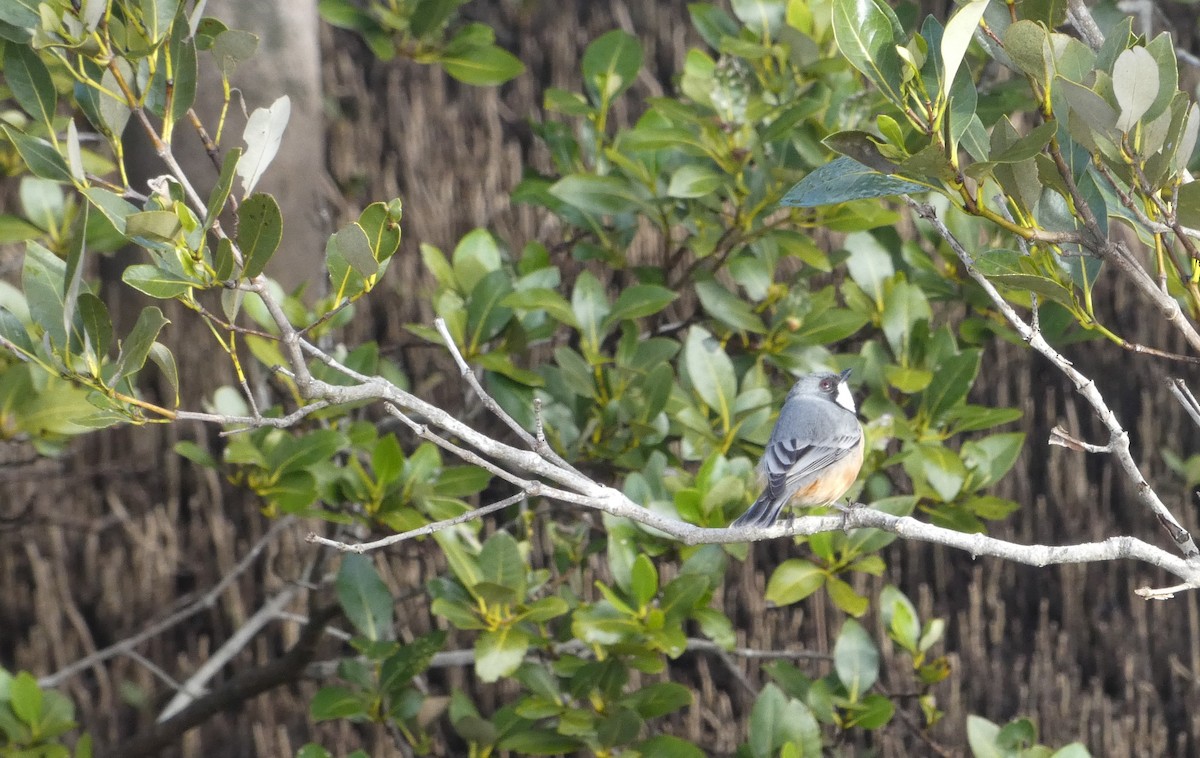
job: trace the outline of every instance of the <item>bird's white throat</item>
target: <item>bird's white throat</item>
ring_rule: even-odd
[[[856,413],[856,406],[852,395],[846,383],[841,381],[838,386],[835,401],[839,405],[852,413]]]

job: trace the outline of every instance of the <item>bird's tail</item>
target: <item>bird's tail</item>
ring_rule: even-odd
[[[770,497],[769,493],[765,492],[731,525],[735,528],[751,526],[760,527],[767,527],[775,523],[781,511],[785,501],[781,499],[774,499]]]

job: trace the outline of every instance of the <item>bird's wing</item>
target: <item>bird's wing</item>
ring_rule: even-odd
[[[813,435],[805,433],[771,440],[764,452],[762,463],[766,489],[772,499],[787,498],[806,480],[851,453],[857,446],[862,434],[861,429],[856,422],[851,426],[828,435],[821,435],[819,442]]]

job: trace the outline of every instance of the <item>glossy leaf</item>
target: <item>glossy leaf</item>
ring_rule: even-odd
[[[943,68],[942,91],[943,97],[949,97],[950,91],[966,52],[990,0],[971,0],[956,10],[946,25],[942,36],[940,50]]]
[[[894,46],[902,43],[903,32],[892,10],[876,0],[836,0],[833,4],[833,32],[839,48],[853,66],[871,81],[889,100],[898,105],[903,105],[903,98],[900,92],[901,62]]]
[[[585,83],[597,103],[608,102],[631,86],[642,64],[643,55],[641,45],[637,38],[622,30],[612,30],[602,35],[587,46],[581,64]]]
[[[477,639],[475,645],[475,671],[481,681],[490,683],[513,674],[524,660],[529,644],[529,635],[517,626],[504,626],[498,629],[483,632]]]
[[[45,140],[27,135],[7,125],[0,127],[15,146],[22,160],[34,175],[47,179],[63,182],[71,182],[70,170],[64,158],[50,143]]]
[[[1115,127],[1123,132],[1130,132],[1138,121],[1144,116],[1156,99],[1159,88],[1159,73],[1158,64],[1144,47],[1135,47],[1125,51],[1117,58],[1112,75],[1112,84],[1113,92],[1121,111]]]
[[[135,374],[140,371],[149,355],[161,329],[169,322],[163,315],[160,309],[154,306],[143,308],[134,327],[123,341],[112,374],[111,382],[114,386],[122,380]]]
[[[694,326],[689,330],[684,349],[684,359],[688,377],[694,389],[707,406],[715,412],[721,420],[724,428],[728,429],[732,419],[732,410],[736,395],[737,382],[732,362],[714,337],[700,326]]]
[[[393,601],[392,595],[376,571],[372,560],[362,555],[348,554],[343,557],[336,581],[337,596],[344,612],[355,628],[367,639],[373,641],[392,639]]]
[[[474,46],[444,54],[438,60],[449,75],[464,83],[476,86],[492,86],[502,84],[524,73],[526,67],[518,58],[507,51],[494,45]]]
[[[152,264],[137,264],[127,267],[122,275],[122,281],[145,294],[158,299],[170,299],[182,296],[190,291],[197,283]]]
[[[847,619],[844,623],[834,646],[833,654],[835,671],[839,679],[849,692],[851,700],[856,700],[873,686],[879,675],[880,660],[879,651],[863,626],[853,619]]]
[[[924,192],[929,187],[880,173],[850,158],[842,156],[815,170],[790,189],[780,201],[780,205],[796,207],[816,207],[856,200]]]
[[[238,216],[237,242],[242,252],[244,265],[242,275],[248,279],[260,275],[281,243],[283,230],[283,220],[278,203],[270,194],[258,193],[246,198],[239,209]]]
[[[802,559],[789,559],[780,564],[773,572],[768,583],[765,595],[766,600],[778,606],[790,605],[808,597],[825,583],[826,573],[812,562]]]
[[[5,46],[3,64],[7,85],[19,105],[32,117],[48,127],[52,125],[57,105],[57,94],[48,69],[37,54],[28,46],[17,44],[9,44]]]

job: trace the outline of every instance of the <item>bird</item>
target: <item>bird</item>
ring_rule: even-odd
[[[789,391],[768,441],[758,468],[765,489],[752,505],[733,523],[733,527],[766,527],[774,524],[785,506],[813,507],[830,505],[847,492],[856,480],[862,465],[864,452],[864,433],[856,414],[856,407],[846,382],[850,374],[849,368],[839,373],[816,373],[801,377]]]

